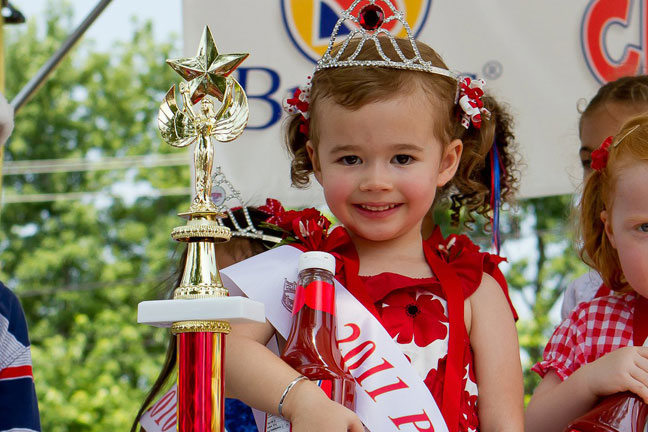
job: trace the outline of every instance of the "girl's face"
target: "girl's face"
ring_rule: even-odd
[[[626,121],[633,117],[642,113],[648,109],[648,106],[618,102],[607,102],[596,108],[582,120],[580,136],[581,146],[579,154],[583,168],[583,176],[584,180],[592,171],[591,164],[591,155],[592,151],[596,150],[607,137],[615,135]]]
[[[356,238],[377,242],[408,238],[420,241],[421,221],[432,205],[437,188],[446,184],[453,176],[457,168],[462,148],[460,139],[444,144],[433,133],[434,111],[428,96],[422,91],[368,104],[356,110],[350,110],[328,99],[321,101],[315,114],[318,118],[319,142],[316,150],[310,141],[307,146],[314,168],[315,177],[323,187],[327,204],[332,212]]]
[[[614,189],[614,195],[610,211],[602,211],[601,218],[605,225],[606,233],[613,247],[618,251],[621,267],[626,279],[632,288],[644,297],[648,297],[648,163],[642,161],[638,163],[632,163],[622,168]]]

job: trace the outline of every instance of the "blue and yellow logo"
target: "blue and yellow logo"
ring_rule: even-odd
[[[287,31],[291,39],[300,52],[311,61],[316,62],[325,52],[334,27],[340,16],[340,12],[350,7],[354,0],[281,0],[283,20]],[[426,22],[432,0],[391,0],[394,7],[403,12],[412,31],[415,38]],[[406,37],[406,32],[401,23],[393,21],[383,27],[398,36]],[[338,37],[343,37],[351,32],[355,24],[351,22],[345,22],[338,32]]]

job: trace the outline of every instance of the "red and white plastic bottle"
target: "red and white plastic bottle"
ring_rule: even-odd
[[[630,392],[624,392],[611,395],[604,398],[590,411],[577,419],[571,422],[565,430],[565,432],[644,432],[648,417],[648,406],[641,399],[641,398]]]
[[[293,321],[290,333],[281,356],[283,360],[300,373],[314,382],[334,401],[352,410],[355,408],[355,381],[343,364],[342,355],[337,345],[336,336],[335,301],[334,273],[335,269],[335,259],[330,253],[314,251],[301,254],[299,261],[299,277],[293,307]],[[287,432],[291,430],[289,422],[281,418],[268,415],[266,423],[266,432]]]

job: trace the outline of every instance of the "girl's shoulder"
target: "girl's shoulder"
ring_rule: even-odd
[[[637,295],[635,292],[623,293],[613,292],[608,295],[594,298],[588,301],[580,303],[568,316],[565,321],[571,323],[583,323],[596,321],[604,325],[617,322],[625,324],[632,321]]]

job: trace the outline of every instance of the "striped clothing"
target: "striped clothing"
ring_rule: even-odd
[[[32,372],[31,356],[26,323],[24,313],[16,296],[5,286],[0,281],[0,431],[22,432],[41,431],[37,401]]]

